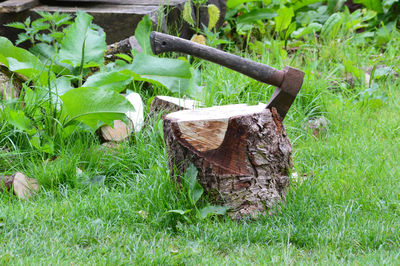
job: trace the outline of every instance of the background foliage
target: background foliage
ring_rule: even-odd
[[[216,208],[210,212],[207,196],[193,179],[195,170],[188,174],[184,188],[181,192],[170,181],[163,138],[161,117],[148,116],[143,130],[115,149],[103,148],[94,129],[114,118],[100,111],[113,105],[112,114],[118,116],[130,108],[120,96],[120,92],[137,91],[149,104],[155,95],[194,96],[208,105],[267,102],[274,88],[210,63],[176,55],[166,58],[153,57],[146,41],[150,23],[143,19],[135,35],[146,52],[121,55],[115,63],[103,62],[104,36],[101,30],[91,23],[91,16],[81,13],[74,18],[59,14],[42,14],[43,20],[12,24],[27,31],[20,36],[19,42],[28,41],[35,45],[28,51],[17,47],[4,38],[0,38],[0,61],[11,70],[27,77],[20,99],[0,100],[0,174],[11,174],[19,170],[38,179],[42,187],[41,192],[29,201],[20,201],[5,192],[0,194],[0,264],[19,263],[57,264],[62,260],[82,264],[261,264],[269,263],[290,264],[400,264],[400,166],[400,127],[399,56],[400,38],[397,20],[399,1],[356,1],[357,7],[344,1],[252,1],[228,0],[227,21],[221,29],[199,28],[197,33],[207,35],[207,43],[280,69],[287,65],[297,67],[306,73],[304,84],[284,123],[293,147],[294,166],[286,202],[271,215],[238,223],[225,216],[214,216],[226,210]],[[317,131],[309,127],[310,122],[323,117],[328,121],[326,127]],[[88,108],[95,111],[95,116],[77,106],[76,101],[85,98],[91,102]],[[80,53],[71,53],[72,49],[78,49]]]

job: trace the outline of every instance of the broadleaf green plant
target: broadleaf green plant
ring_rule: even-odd
[[[41,62],[36,56],[32,54],[28,51],[22,48],[16,47],[6,38],[0,36],[0,63],[4,64],[8,68],[12,71],[23,75],[29,79],[34,81],[42,85],[46,84],[48,77],[48,67]]]
[[[183,94],[191,85],[192,76],[191,67],[189,63],[183,60],[166,58],[159,58],[141,53],[136,55],[132,63],[125,68],[130,71],[135,80],[146,81],[155,84],[163,85],[171,91]]]
[[[5,25],[11,27],[18,29],[24,30],[24,32],[18,34],[18,38],[16,42],[17,45],[24,42],[29,40],[33,46],[39,42],[54,45],[59,45],[64,37],[64,33],[60,29],[61,27],[72,24],[71,23],[72,16],[66,13],[62,13],[56,12],[52,13],[41,11],[35,12],[42,17],[38,19],[31,22],[30,16],[23,22],[14,22]]]
[[[150,19],[147,15],[143,17],[143,18],[139,23],[135,31],[135,37],[143,51],[143,53],[151,55],[153,54],[152,51],[149,38],[150,34],[153,29],[152,21]]]
[[[12,71],[19,73],[27,77],[35,89],[25,86],[20,100],[22,104],[16,105],[6,105],[5,112],[10,114],[9,124],[21,131],[26,133],[32,146],[44,153],[54,154],[54,140],[60,136],[68,136],[62,132],[67,128],[75,128],[80,125],[93,130],[104,124],[111,124],[114,119],[126,120],[125,113],[133,110],[132,105],[122,96],[116,92],[107,88],[104,83],[97,82],[98,87],[73,87],[71,81],[74,77],[69,78],[65,76],[57,77],[52,71],[53,61],[48,60],[42,61],[36,56],[24,49],[16,47],[6,38],[0,37],[0,61]],[[60,46],[60,53],[57,53],[57,47],[54,47],[54,56],[59,56],[60,61],[64,60],[81,69],[85,66],[102,65],[104,60],[105,38],[104,33],[92,29],[90,25],[92,17],[84,13],[78,13],[76,20],[71,26],[64,41]],[[127,81],[121,81],[125,85],[132,80],[127,76]],[[78,50],[78,53],[72,54],[74,49]],[[80,76],[84,72],[80,71]]]
[[[163,86],[173,93],[177,93],[180,95],[193,95],[200,90],[197,80],[196,72],[190,64],[184,59],[163,58],[154,56],[151,51],[149,35],[153,28],[151,21],[146,15],[139,24],[135,32],[135,37],[138,41],[143,51],[141,54],[136,52],[131,64],[126,64],[115,69],[119,69],[123,75],[130,75],[134,80],[141,81],[145,81],[155,85],[159,85]]]
[[[69,91],[60,97],[63,103],[63,106],[67,116],[63,124],[65,127],[71,124],[72,122],[77,121],[81,122],[95,130],[105,124],[112,125],[114,120],[125,120],[125,112],[133,110],[132,105],[120,94],[114,91],[102,88],[90,87],[79,87]]]
[[[89,14],[78,11],[75,21],[66,32],[58,55],[60,62],[64,62],[73,66],[74,67],[83,67],[87,65],[94,66],[100,66],[104,61],[104,53],[106,49],[105,35],[103,31],[95,30],[91,26],[92,17]]]
[[[225,215],[227,210],[229,210],[229,207],[225,206],[212,205],[208,205],[200,209],[197,206],[200,199],[204,192],[203,188],[198,182],[197,178],[198,172],[195,166],[191,163],[186,170],[182,179],[183,183],[183,189],[187,194],[189,200],[192,207],[191,209],[181,210],[182,209],[170,210],[165,213],[173,213],[178,214],[183,217],[186,221],[191,222],[188,216],[189,213],[192,213],[193,209],[195,212],[195,217],[198,219],[204,219],[209,216],[216,215]]]
[[[131,61],[128,55],[123,56],[130,63],[120,60],[108,65],[104,65],[104,53],[106,48],[104,32],[97,26],[93,25],[91,16],[79,11],[70,26],[62,30],[66,33],[61,43],[47,43],[43,42],[35,43],[31,52],[15,46],[6,38],[0,37],[0,62],[13,71],[28,77],[28,82],[24,87],[19,105],[6,105],[5,112],[11,112],[9,124],[27,135],[32,146],[43,152],[53,154],[56,150],[55,139],[61,140],[77,129],[94,131],[104,124],[112,125],[114,120],[127,121],[125,113],[133,110],[133,106],[120,94],[134,81],[145,81],[158,86],[163,86],[173,92],[181,94],[188,94],[192,91],[198,91],[195,71],[185,59],[158,58],[152,55],[150,46],[149,35],[152,29],[152,24],[149,18],[145,17],[139,24],[135,36],[142,47],[146,47],[143,53],[137,53]],[[91,73],[91,66],[100,70],[96,73]],[[43,13],[41,17],[47,17],[47,13]],[[39,37],[34,40],[40,41]]]

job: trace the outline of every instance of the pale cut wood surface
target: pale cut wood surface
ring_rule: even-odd
[[[167,114],[183,110],[190,110],[199,108],[204,106],[201,102],[189,99],[190,98],[179,98],[167,96],[156,96],[152,101],[149,110],[149,114],[152,116],[156,115],[157,116],[160,112],[163,119]]]
[[[39,190],[39,186],[37,180],[26,176],[22,173],[19,172],[14,175],[13,188],[14,193],[17,197],[21,199],[25,199],[30,197],[36,192]]]
[[[24,11],[36,6],[39,5],[39,0],[6,0],[8,1],[0,2],[0,13],[12,13]]]
[[[266,104],[262,104],[251,106],[244,104],[237,104],[235,105],[217,106],[209,108],[202,108],[194,110],[186,110],[169,114],[165,118],[175,121],[179,128],[181,135],[180,137],[191,145],[197,150],[204,152],[210,150],[216,149],[221,145],[224,140],[230,118],[236,116],[241,116],[250,115],[261,112],[266,108]]]
[[[257,105],[237,104],[218,106],[207,108],[201,108],[193,110],[185,110],[178,112],[172,113],[167,116],[168,119],[176,119],[177,122],[189,121],[208,120],[215,120],[228,119],[231,117],[239,115],[246,115],[251,114],[262,111],[267,106],[261,103]]]
[[[202,107],[202,104],[198,101],[186,98],[180,98],[168,96],[157,96],[155,97],[165,102],[167,102],[175,105],[180,107],[184,110],[190,110]]]

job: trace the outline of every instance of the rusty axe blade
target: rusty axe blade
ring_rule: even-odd
[[[165,52],[179,52],[187,54],[207,60],[229,68],[236,71],[262,82],[278,87],[275,91],[270,101],[267,106],[267,108],[275,107],[282,118],[283,119],[291,106],[303,83],[304,73],[301,71],[291,67],[287,67],[283,70],[277,70],[267,65],[224,52],[220,50],[166,34],[155,32],[151,32],[150,37],[151,47],[154,54],[159,54]]]

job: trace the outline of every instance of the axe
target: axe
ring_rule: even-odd
[[[150,35],[150,42],[153,53],[157,55],[164,52],[180,52],[204,59],[229,68],[264,83],[277,87],[266,107],[270,109],[275,108],[283,120],[287,113],[302,85],[304,77],[304,72],[292,67],[287,66],[282,70],[278,70],[267,65],[247,59],[210,47],[180,38],[165,34],[153,31]]]

